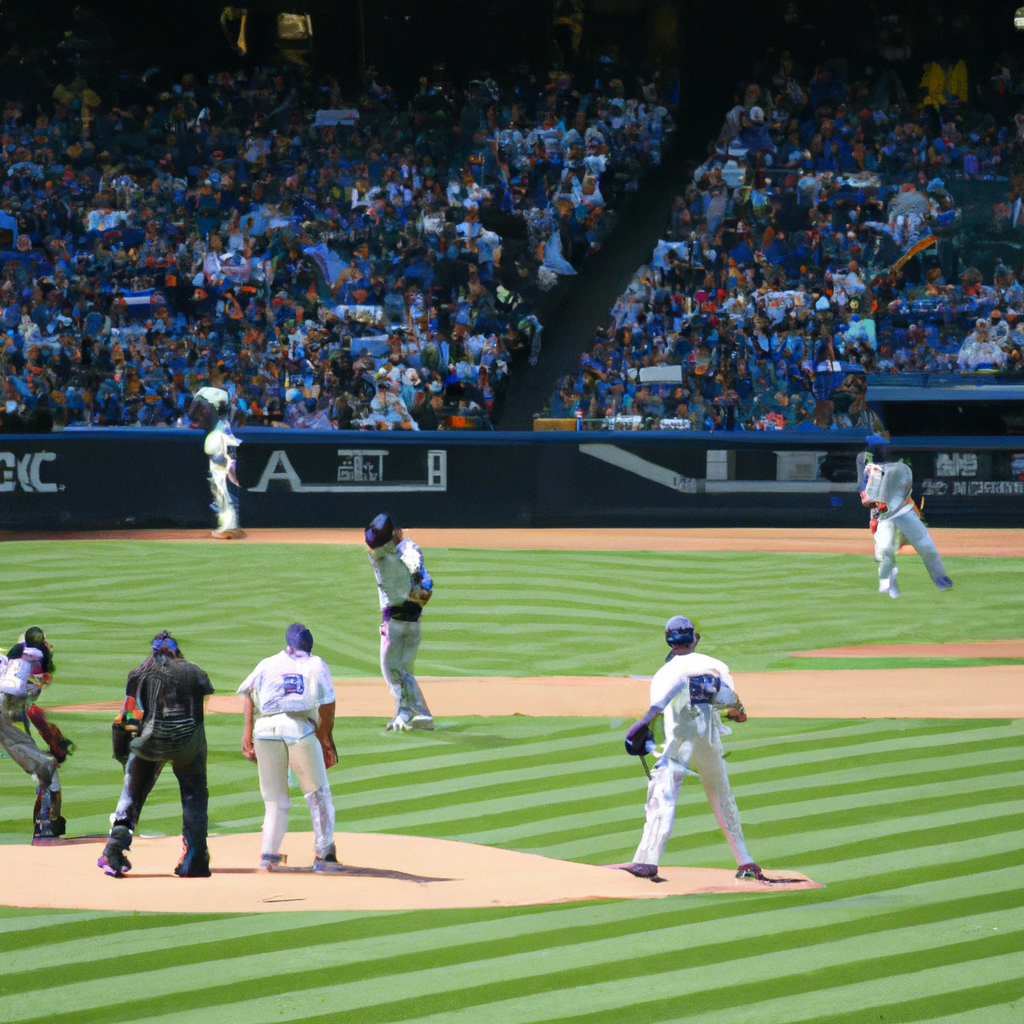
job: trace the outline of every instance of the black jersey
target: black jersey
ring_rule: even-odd
[[[203,724],[203,699],[214,692],[207,674],[195,664],[155,654],[129,674],[125,694],[135,699],[137,705],[143,712],[142,724],[137,737],[132,741],[131,748],[136,755],[151,760],[171,759],[183,753],[205,738]]]

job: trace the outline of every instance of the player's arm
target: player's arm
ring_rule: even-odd
[[[658,705],[652,705],[645,714],[632,725],[627,732],[625,740],[625,748],[628,753],[635,756],[651,752],[654,748],[654,736],[650,726],[657,717],[664,712],[664,708]]]
[[[241,742],[241,750],[244,757],[252,762],[256,762],[256,757],[253,739],[254,713],[254,703],[251,690],[243,694],[243,705],[244,721]]]
[[[324,661],[320,659],[318,679],[318,719],[316,729],[316,735],[323,751],[325,767],[329,769],[339,762],[333,734],[333,728],[336,715],[336,699],[329,669]]]
[[[743,705],[736,693],[731,675],[726,671],[722,671],[720,688],[715,700],[716,707],[726,709],[726,718],[730,721],[743,722],[748,719]]]

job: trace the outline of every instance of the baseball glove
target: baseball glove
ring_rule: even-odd
[[[654,735],[647,724],[635,730],[631,729],[627,734],[624,741],[626,752],[632,756],[640,756],[649,752],[649,746],[654,747]]]
[[[738,699],[735,704],[729,707],[726,714],[727,720],[740,723],[747,721],[748,717],[741,702]]]

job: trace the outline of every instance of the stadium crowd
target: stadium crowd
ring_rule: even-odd
[[[956,179],[1004,178],[1009,202],[998,204],[992,215],[1017,225],[1024,182],[1024,87],[1003,69],[992,79],[988,113],[970,104],[965,66],[927,65],[918,102],[912,105],[892,73],[847,84],[837,67],[819,67],[808,81],[798,81],[786,56],[770,82],[750,84],[726,117],[720,133],[672,213],[670,229],[648,264],[637,271],[575,373],[556,382],[547,416],[575,417],[590,429],[831,429],[878,426],[866,404],[867,376],[989,371],[1024,375],[1024,290],[1021,273],[999,263],[988,281],[975,267],[955,267],[952,240],[961,241],[961,213],[949,188]]]
[[[230,392],[235,423],[324,428],[403,429],[485,426],[498,417],[512,357],[520,352],[535,360],[542,340],[537,304],[606,235],[615,204],[659,159],[674,126],[654,80],[633,96],[610,74],[582,94],[565,73],[503,89],[489,79],[462,90],[424,79],[413,102],[403,106],[370,68],[359,104],[346,105],[335,81],[296,69],[166,82],[157,75],[128,75],[101,96],[80,76],[53,89],[51,110],[35,112],[7,103],[0,138],[0,365],[5,393],[0,430],[111,425],[188,425],[187,406],[197,388],[214,384]]]

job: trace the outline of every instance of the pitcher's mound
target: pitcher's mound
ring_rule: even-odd
[[[39,847],[0,845],[0,875],[23,882],[4,885],[0,901],[9,906],[113,910],[127,906],[145,911],[226,913],[291,910],[398,910],[509,906],[615,898],[653,898],[684,894],[756,892],[820,887],[815,882],[787,871],[786,877],[801,880],[775,885],[735,879],[732,870],[663,866],[664,883],[653,883],[617,870],[466,843],[401,835],[339,833],[336,838],[341,867],[337,873],[256,872],[261,843],[258,833],[210,837],[213,877],[206,879],[180,879],[171,874],[182,849],[179,837],[136,839],[129,854],[133,870],[122,879],[105,876],[96,865],[102,843]],[[295,833],[287,835],[282,851],[287,854],[289,868],[312,866],[312,833]],[[27,880],[45,878],[45,886]]]

